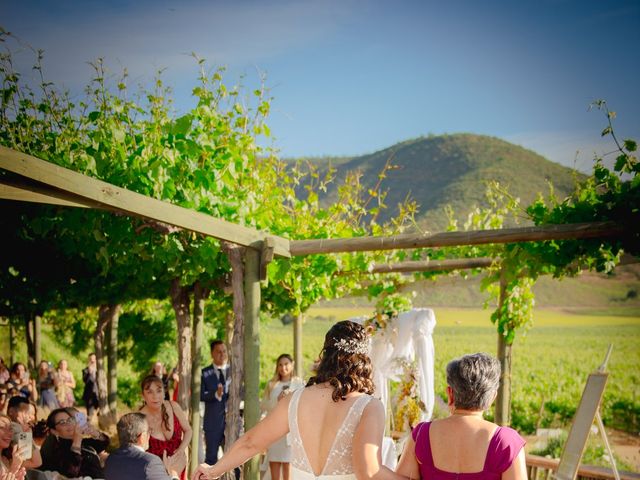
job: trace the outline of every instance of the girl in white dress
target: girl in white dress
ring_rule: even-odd
[[[294,363],[291,355],[285,353],[280,355],[276,362],[276,368],[274,376],[268,383],[264,393],[263,408],[267,413],[274,409],[278,402],[280,400],[293,391],[305,387],[302,379],[293,375]],[[286,435],[269,447],[267,454],[267,461],[268,461],[272,480],[280,480],[280,474],[282,471],[282,480],[289,480],[290,475],[291,449],[289,435]]]
[[[369,339],[365,330],[361,325],[348,321],[342,321],[334,325],[326,335],[316,376],[311,378],[306,387],[284,397],[264,419],[240,438],[215,465],[200,464],[191,480],[215,479],[250,459],[287,434],[291,435],[292,452],[291,461],[291,480],[298,480],[387,480],[408,480],[381,465],[381,446],[385,425],[383,404],[371,395],[374,391],[371,362],[368,355]]]

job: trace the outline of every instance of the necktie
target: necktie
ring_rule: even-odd
[[[219,383],[223,384],[224,387],[225,382],[225,378],[222,369],[218,369],[218,375]]]

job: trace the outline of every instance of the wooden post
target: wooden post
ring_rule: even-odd
[[[243,341],[245,317],[244,268],[243,260],[245,248],[226,242],[221,243],[228,256],[232,274],[231,279],[231,284],[233,295],[233,309],[231,325],[227,332],[227,337],[229,341],[229,355],[232,381],[229,386],[229,395],[227,403],[225,434],[225,452],[227,452],[233,443],[240,437],[242,430],[242,419],[240,415],[240,409],[242,382],[244,375],[244,345]],[[236,480],[235,472],[228,472],[221,478],[225,480]]]
[[[245,375],[244,379],[245,389],[244,419],[245,431],[257,424],[260,416],[259,401],[259,373],[260,361],[259,338],[260,286],[259,274],[260,260],[260,252],[250,248],[245,251],[245,275],[244,279],[245,309],[244,352]],[[246,480],[259,480],[259,457],[256,456],[245,463],[244,470]]]
[[[512,345],[506,343],[504,335],[498,333],[497,357],[500,363],[501,369],[500,381],[495,406],[495,423],[501,426],[506,426],[510,424],[511,383],[511,373]],[[505,272],[503,268],[500,277],[500,285],[499,308],[504,304],[506,293],[506,283]]]
[[[108,389],[108,402],[110,414],[112,417],[113,424],[117,422],[117,408],[118,392],[117,380],[118,344],[118,328],[119,316],[114,316],[107,327],[107,340],[106,344],[107,348],[108,364],[107,391]]]
[[[33,328],[34,336],[33,334],[34,348],[34,360],[37,369],[42,359],[41,348],[42,318],[40,315],[35,315],[34,320]]]
[[[304,314],[300,313],[294,317],[294,329],[294,353],[295,371],[295,375],[301,378],[303,377],[303,367],[302,344],[302,331],[303,315]]]
[[[201,420],[200,415],[201,370],[203,360],[201,354],[204,332],[203,333],[205,299],[208,293],[201,285],[198,280],[194,286],[193,325],[192,350],[191,385],[191,396],[190,400],[191,416],[190,421],[193,432],[192,435],[190,452],[191,458],[189,465],[189,476],[191,476],[199,464],[199,449]]]

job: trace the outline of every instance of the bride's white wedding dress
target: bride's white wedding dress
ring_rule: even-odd
[[[313,479],[326,480],[356,480],[352,463],[352,443],[355,430],[359,423],[363,410],[371,399],[371,396],[365,394],[357,398],[351,406],[342,424],[338,430],[322,470],[319,474],[314,473],[303,444],[298,426],[298,402],[305,389],[299,389],[293,393],[289,406],[288,415],[292,454],[291,467],[291,480],[309,480]]]

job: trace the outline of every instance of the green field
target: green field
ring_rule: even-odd
[[[534,325],[529,331],[518,335],[513,347],[513,425],[525,433],[533,432],[537,426],[544,427],[565,425],[569,423],[577,406],[587,375],[598,367],[603,359],[609,344],[613,344],[613,351],[608,368],[610,377],[605,394],[602,412],[606,425],[637,433],[640,425],[640,313],[636,308],[619,311],[578,313],[562,310],[539,310],[535,312]],[[435,308],[437,324],[434,334],[436,357],[436,393],[445,396],[444,367],[449,360],[465,353],[483,351],[496,354],[496,332],[489,319],[490,312],[486,310]],[[306,370],[319,353],[324,335],[333,322],[371,313],[368,308],[314,308],[308,314],[303,329],[303,353]],[[277,319],[263,326],[261,337],[261,379],[263,383],[273,374],[274,362],[279,353],[292,352],[293,338],[291,326],[283,326]]]

